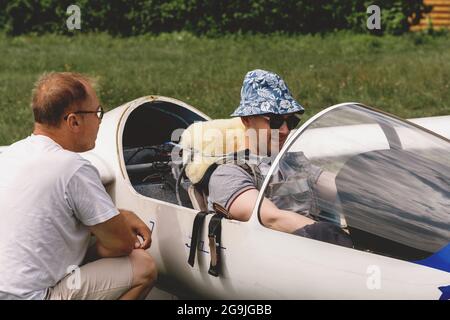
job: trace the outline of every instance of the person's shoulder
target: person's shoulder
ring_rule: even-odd
[[[30,137],[26,137],[26,138],[16,141],[8,146],[2,147],[2,151],[0,154],[6,155],[13,154],[17,152],[21,152],[22,151],[27,152],[27,148],[29,143],[30,143]]]
[[[213,173],[209,182],[209,195],[208,200],[211,205],[214,202],[218,203],[227,208],[227,203],[236,195],[244,189],[256,188],[255,182],[251,175],[238,165],[230,163],[220,165]]]
[[[55,159],[56,161],[56,157],[62,167],[71,167],[77,169],[84,166],[92,166],[90,162],[86,159],[84,158],[78,153],[71,151],[63,149],[60,150],[54,154]]]
[[[45,155],[41,157],[42,165],[47,166],[52,166],[54,171],[64,172],[64,176],[68,176],[69,178],[75,174],[75,173],[79,172],[81,168],[89,168],[89,171],[95,170],[92,165],[91,162],[86,159],[79,153],[65,149],[57,145],[50,144]]]
[[[239,174],[248,174],[242,167],[237,164],[233,163],[225,163],[227,164],[222,164],[217,167],[213,173],[213,175],[227,175],[234,174],[232,175]]]
[[[98,172],[92,164],[88,160],[84,158],[78,153],[62,149],[57,152],[47,159],[43,160],[41,165],[47,168],[52,167],[52,174],[48,175],[54,177],[54,179],[62,181],[64,185],[68,185],[72,181],[77,181],[96,178],[98,176]]]
[[[218,166],[212,174],[210,180],[210,185],[223,185],[225,183],[237,182],[236,183],[243,181],[253,181],[251,174],[246,171],[245,169],[238,165],[233,163],[223,164]]]
[[[79,160],[78,158],[77,161],[77,165],[78,169],[76,170],[76,174],[87,176],[92,176],[92,175],[100,177],[98,170],[91,162],[86,159],[85,159],[80,156]]]
[[[37,157],[44,158],[40,160],[46,159],[49,161],[54,162],[55,166],[59,164],[65,166],[69,163],[78,164],[84,163],[86,160],[78,153],[65,149],[48,136],[40,135],[32,135],[27,138],[23,140],[24,144],[24,148],[27,148],[32,150],[36,153]]]

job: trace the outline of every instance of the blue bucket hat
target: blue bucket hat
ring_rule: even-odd
[[[304,113],[304,108],[296,101],[295,101],[285,83],[276,73],[258,69],[248,72],[245,76],[241,90],[241,99],[240,104],[231,116],[232,117],[236,117],[256,115],[272,113],[282,115],[292,113]]]

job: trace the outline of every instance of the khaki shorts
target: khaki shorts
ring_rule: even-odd
[[[104,258],[84,265],[67,275],[59,282],[55,286],[48,289],[45,299],[50,300],[115,300],[131,289],[132,285],[133,274],[131,262],[129,257],[120,257],[118,258]]]

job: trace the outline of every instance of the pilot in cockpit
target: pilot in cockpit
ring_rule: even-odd
[[[207,196],[209,210],[213,210],[213,203],[218,204],[226,210],[232,219],[243,221],[249,220],[258,196],[262,183],[270,168],[271,162],[287,140],[289,133],[300,123],[300,116],[304,111],[303,107],[293,98],[285,83],[277,74],[262,70],[254,70],[246,74],[241,91],[241,101],[239,107],[233,112],[232,117],[240,117],[241,123],[235,121],[245,132],[245,138],[240,151],[227,155],[210,167],[197,184]],[[271,182],[265,190],[265,196],[260,209],[261,223],[270,228],[336,244],[351,247],[352,242],[348,234],[335,224],[323,221],[316,222],[313,218],[317,212],[318,194],[323,198],[333,199],[337,195],[333,176],[310,162],[302,152],[292,152],[283,156],[277,168],[278,172],[272,176]]]

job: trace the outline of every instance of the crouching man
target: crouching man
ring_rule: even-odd
[[[145,251],[151,245],[151,233],[146,224],[131,212],[117,209],[103,187],[97,170],[77,153],[93,149],[103,112],[90,80],[82,75],[71,73],[52,73],[42,76],[36,83],[32,99],[32,106],[35,122],[33,134],[7,148],[0,156],[0,299],[143,299],[150,291],[157,277],[157,270],[153,258]],[[83,265],[72,273],[73,268],[82,264],[89,247],[91,232],[97,240],[94,252],[98,259]]]

